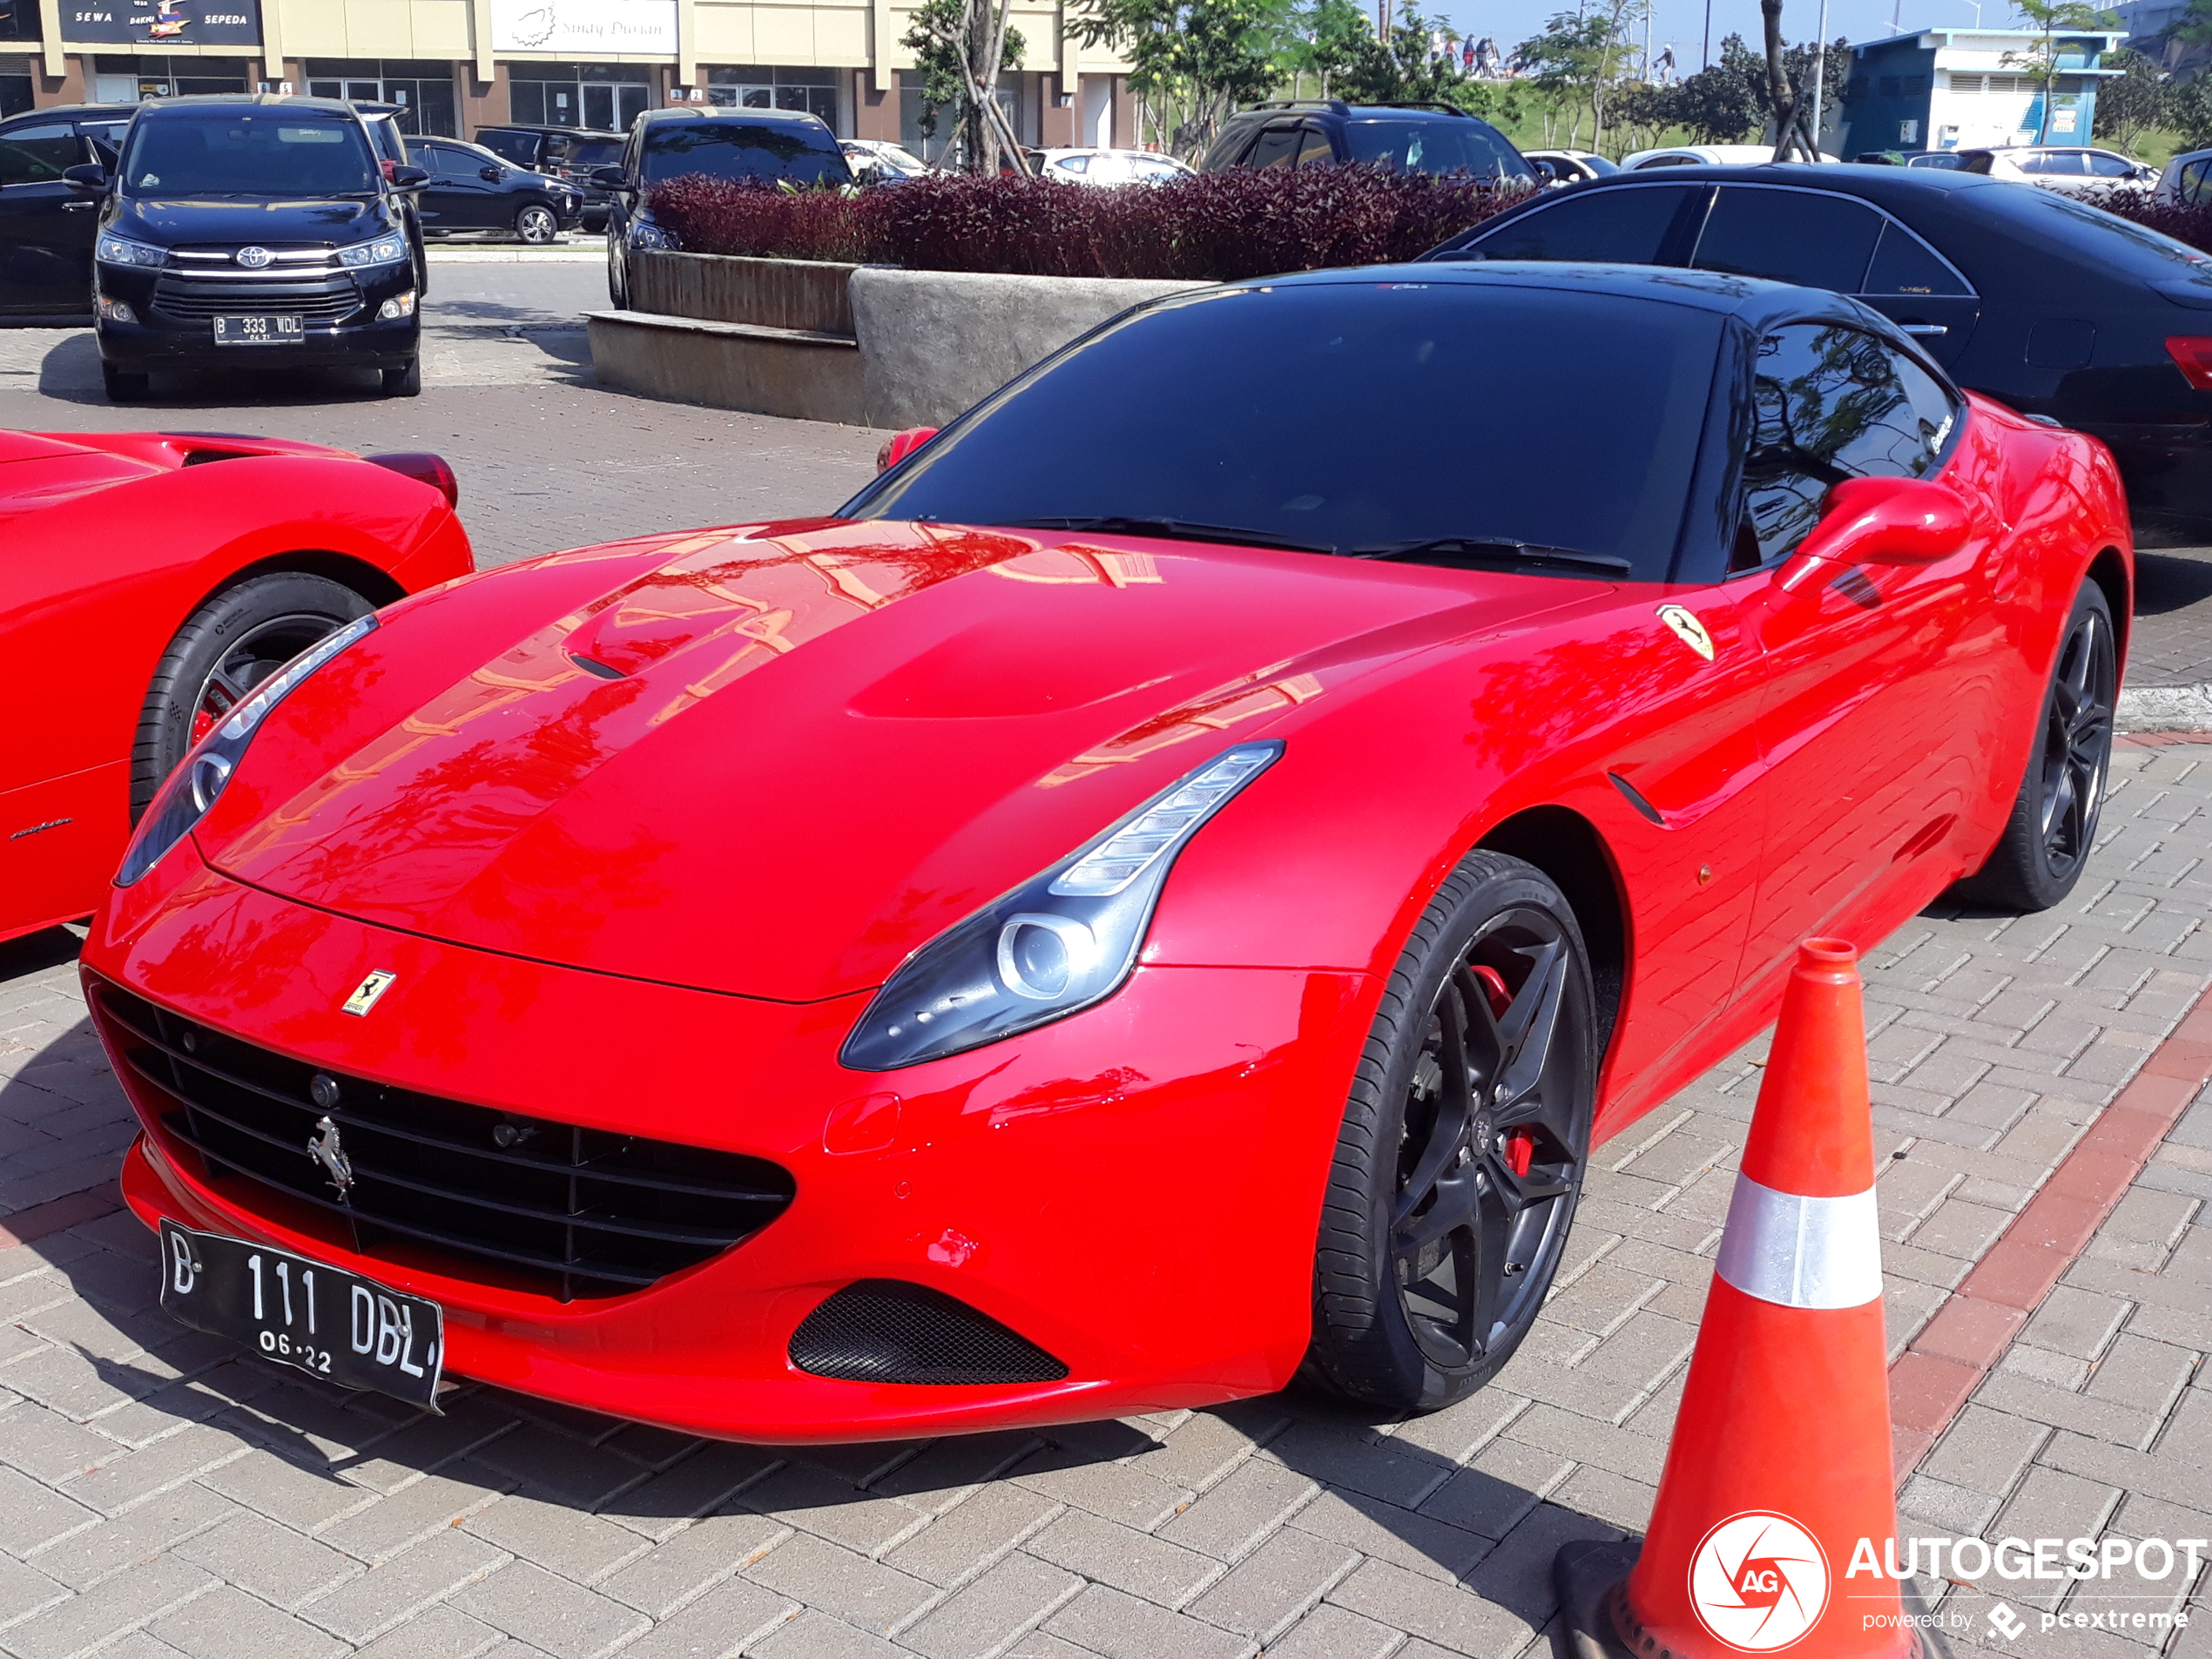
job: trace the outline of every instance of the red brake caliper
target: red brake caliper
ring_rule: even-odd
[[[1516,1177],[1526,1177],[1533,1163],[1534,1136],[1526,1128],[1515,1128],[1507,1133],[1500,1150],[1503,1162]],[[1487,965],[1474,964],[1470,970],[1485,988],[1494,1017],[1502,1018],[1512,1002],[1511,994],[1501,973]]]

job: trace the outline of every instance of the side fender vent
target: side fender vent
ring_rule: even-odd
[[[797,1368],[818,1376],[864,1382],[931,1385],[1018,1384],[1060,1380],[1069,1373],[1064,1364],[1003,1325],[947,1294],[905,1282],[879,1279],[857,1281],[823,1301],[799,1326],[789,1345],[789,1359]]]

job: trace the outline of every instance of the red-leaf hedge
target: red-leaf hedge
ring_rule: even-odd
[[[689,252],[885,263],[916,269],[1071,276],[1233,280],[1299,270],[1409,260],[1525,197],[1525,192],[1495,189],[1470,179],[1341,166],[1199,174],[1158,184],[1101,190],[1035,179],[939,174],[846,195],[831,191],[786,192],[768,185],[687,176],[653,187],[651,211]]]

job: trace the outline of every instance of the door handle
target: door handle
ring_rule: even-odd
[[[1903,331],[1912,335],[1923,337],[1947,335],[1947,326],[1920,322],[1906,322],[1899,325]]]
[[[60,204],[63,211],[77,212],[91,208],[98,205],[92,201],[65,201]]]

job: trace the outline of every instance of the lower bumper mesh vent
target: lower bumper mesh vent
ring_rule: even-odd
[[[810,1313],[794,1333],[788,1350],[792,1363],[804,1372],[827,1378],[868,1382],[935,1385],[1008,1384],[1056,1381],[1069,1374],[1064,1364],[1010,1329],[947,1294],[894,1280],[862,1280],[833,1294]]]

